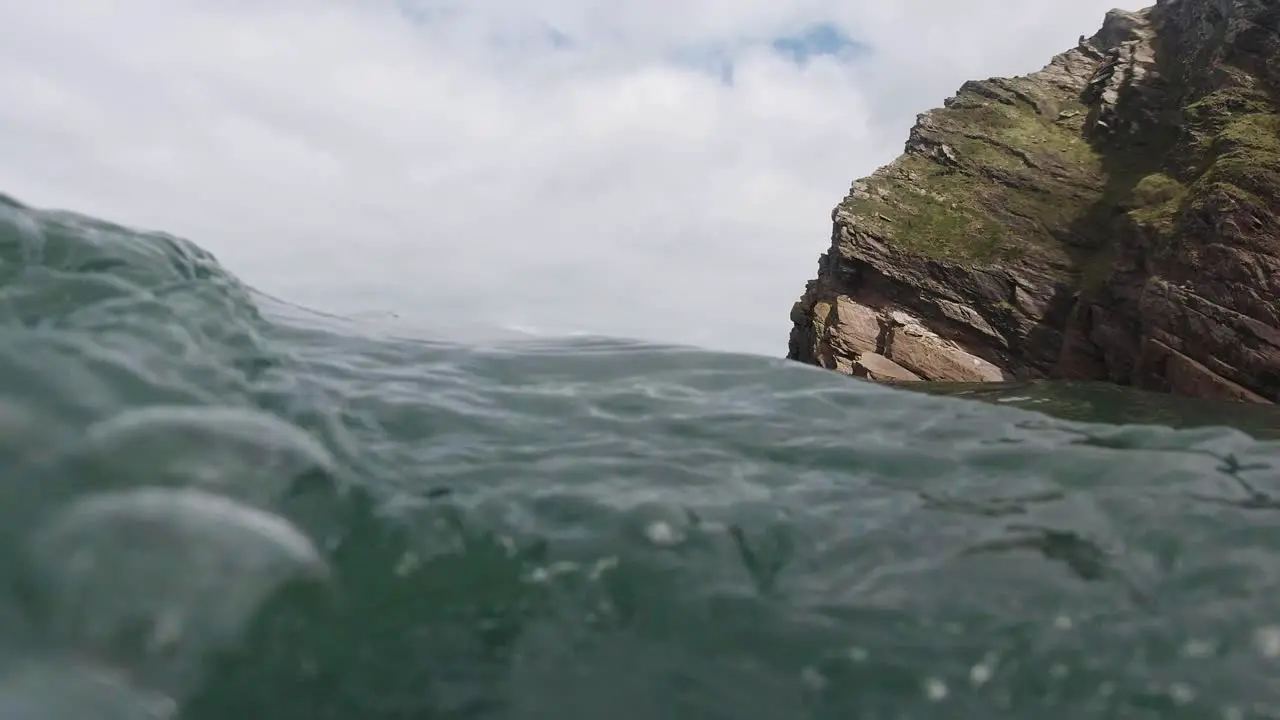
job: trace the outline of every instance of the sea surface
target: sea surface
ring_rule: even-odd
[[[1280,444],[1280,417],[1273,409],[1188,401],[1098,385],[1041,383],[906,389],[875,385],[775,359],[599,338],[533,338],[459,342],[374,322],[329,317],[253,292],[194,243],[0,200],[0,719],[680,720],[1181,718],[1234,720],[1280,717]]]

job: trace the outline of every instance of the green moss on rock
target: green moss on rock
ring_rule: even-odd
[[[1175,179],[1164,173],[1157,172],[1149,174],[1141,178],[1134,186],[1131,191],[1131,198],[1127,204],[1132,208],[1143,211],[1148,211],[1152,208],[1163,206],[1178,199],[1185,194],[1186,190],[1185,186]]]
[[[1250,115],[1263,115],[1273,112],[1271,100],[1265,92],[1249,87],[1234,85],[1213,91],[1188,104],[1183,110],[1183,117],[1189,128],[1214,134],[1221,130],[1223,125],[1231,122],[1232,118]]]
[[[1209,166],[1200,179],[1201,183],[1228,183],[1259,198],[1274,198],[1280,195],[1280,117],[1273,112],[1248,114],[1226,120],[1210,145],[1211,157]]]
[[[851,194],[842,205],[865,229],[916,255],[968,265],[988,265],[1036,255],[1061,256],[1061,239],[1070,234],[1076,221],[1101,196],[1102,158],[1079,133],[1079,122],[1070,122],[1085,111],[1076,99],[1068,97],[1040,104],[998,102],[971,91],[959,94],[946,109],[934,110],[909,143],[908,152],[861,183],[862,189]],[[1043,106],[1068,108],[1047,117],[1037,109]]]

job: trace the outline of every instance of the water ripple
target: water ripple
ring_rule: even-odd
[[[1266,718],[1278,706],[1280,445],[1280,415],[1268,408],[1233,409],[1075,383],[916,388],[952,398],[858,382],[782,361],[592,337],[463,343],[317,314],[248,291],[193,243],[0,200],[0,589],[0,716],[78,718],[589,718],[771,720],[778,718]]]

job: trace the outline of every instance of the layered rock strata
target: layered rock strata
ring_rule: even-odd
[[[1142,12],[1109,11],[1100,31],[1028,76],[967,82],[942,107],[920,115],[900,158],[856,183],[833,212],[833,238],[802,298],[793,306],[789,358],[876,380],[986,381],[1051,377],[1098,379],[1184,394],[1272,402],[1280,397],[1280,106],[1280,3],[1275,0],[1163,0]]]

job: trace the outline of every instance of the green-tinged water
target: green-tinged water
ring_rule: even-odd
[[[931,389],[1005,402],[979,402],[873,385],[781,361],[611,340],[569,339],[462,345],[319,316],[249,292],[193,244],[0,202],[0,718],[368,719],[653,720],[1241,718],[1280,718],[1280,495],[1280,446],[1256,439],[1280,427],[1274,410],[1198,404],[1090,386],[1053,385]],[[1086,424],[1085,418],[1177,424],[1233,423],[1246,429]]]

